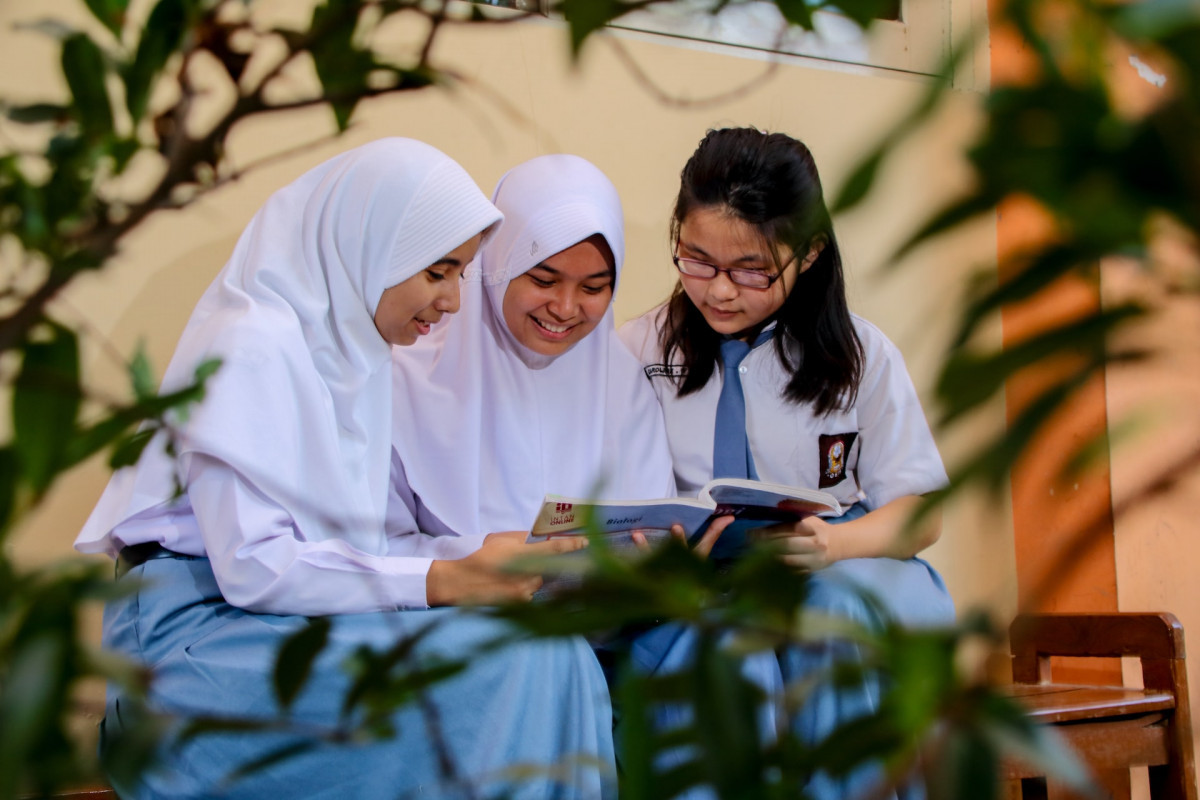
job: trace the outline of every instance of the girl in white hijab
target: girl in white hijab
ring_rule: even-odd
[[[546,155],[514,167],[499,181],[492,200],[506,216],[500,230],[484,244],[472,268],[483,280],[466,284],[462,313],[411,348],[395,348],[396,386],[395,444],[405,480],[399,490],[425,537],[460,538],[465,549],[492,532],[528,531],[546,493],[580,497],[655,498],[674,495],[674,481],[660,408],[637,362],[615,335],[611,305],[624,257],[623,217],[618,194],[606,176],[588,161],[573,155]],[[430,419],[454,419],[454,427],[428,425]]]
[[[507,632],[498,623],[452,609],[426,610],[428,582],[440,571],[439,596],[447,603],[477,594],[529,595],[539,579],[498,573],[496,547],[482,549],[448,571],[400,546],[416,528],[389,482],[393,395],[388,345],[410,345],[458,305],[458,280],[486,234],[502,218],[458,164],[427,144],[387,138],[334,157],[273,195],[246,228],[230,260],[197,304],[163,380],[165,392],[189,384],[198,365],[215,356],[223,363],[182,427],[173,457],[155,440],[139,464],[116,473],[76,542],[79,551],[111,554],[131,591],[106,607],[104,644],[154,669],[150,708],[176,716],[278,717],[270,673],[281,642],[305,625],[305,616],[334,615],[327,645],[288,716],[305,726],[336,726],[348,681],[342,664],[363,645],[386,650],[407,632],[424,631],[411,661],[461,656]],[[279,746],[305,741],[295,734],[204,736],[163,750],[164,767],[118,789],[122,797],[290,796],[389,797],[427,790],[446,797],[465,781],[486,792],[502,788],[522,797],[599,795],[600,772],[580,769],[566,784],[545,778],[509,787],[496,773],[514,763],[555,763],[579,754],[610,762],[609,712],[602,677],[585,642],[569,641],[513,645],[474,659],[463,673],[429,691],[422,709],[407,706],[394,716],[395,737],[375,744],[323,744],[226,786],[230,772]],[[111,686],[101,747],[111,745],[132,705],[120,686]]]

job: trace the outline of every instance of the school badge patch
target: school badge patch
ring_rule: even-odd
[[[820,435],[819,440],[819,453],[820,463],[818,488],[825,488],[835,485],[843,480],[846,476],[848,454],[858,434],[856,431],[847,433]]]
[[[660,364],[652,364],[644,367],[644,372],[648,379],[652,379],[656,377],[664,377],[675,378],[684,376],[687,372],[687,368],[682,365]]]

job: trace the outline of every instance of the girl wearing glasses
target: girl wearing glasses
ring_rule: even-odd
[[[916,555],[938,539],[941,521],[934,514],[915,534],[900,533],[921,495],[943,487],[948,479],[900,353],[878,328],[848,311],[840,255],[813,158],[804,144],[786,135],[745,128],[710,131],[685,166],[670,228],[680,280],[668,302],[622,327],[621,337],[640,358],[664,409],[676,480],[681,494],[694,493],[713,477],[742,477],[832,492],[846,511],[837,519],[811,518],[791,526],[754,532],[781,549],[784,562],[810,575],[808,606],[846,617],[875,630],[888,618],[910,626],[950,624],[954,606],[938,573]],[[820,742],[841,724],[877,710],[881,686],[869,679],[858,686],[815,690],[793,722],[794,732],[808,745]],[[851,648],[828,646],[795,648],[750,659],[746,668],[771,690],[824,674]],[[684,667],[690,658],[690,635],[666,626],[637,642],[633,656],[642,668],[663,672]],[[817,800],[858,796],[882,778],[881,769],[867,766],[844,776],[816,775],[806,791]],[[880,603],[867,601],[865,587]]]

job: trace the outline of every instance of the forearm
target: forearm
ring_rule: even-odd
[[[915,556],[936,542],[941,534],[941,512],[936,509],[928,513],[912,528],[907,527],[910,519],[923,501],[920,496],[905,496],[890,502],[855,519],[836,525],[831,534],[831,544],[836,560],[878,557],[905,559]]]
[[[248,485],[236,471],[210,458],[194,457],[188,475],[188,495],[218,584],[230,604],[259,613],[318,615],[371,612],[406,607],[425,608],[425,579],[432,559],[416,557],[391,557],[381,553],[365,552],[340,539],[308,541],[299,537],[288,514]]]

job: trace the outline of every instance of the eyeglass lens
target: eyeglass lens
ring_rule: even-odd
[[[766,288],[770,286],[774,279],[772,275],[760,270],[755,270],[731,268],[721,268],[709,263],[692,259],[676,257],[675,261],[678,269],[689,276],[705,279],[712,279],[720,272],[725,272],[735,284],[752,288]]]

